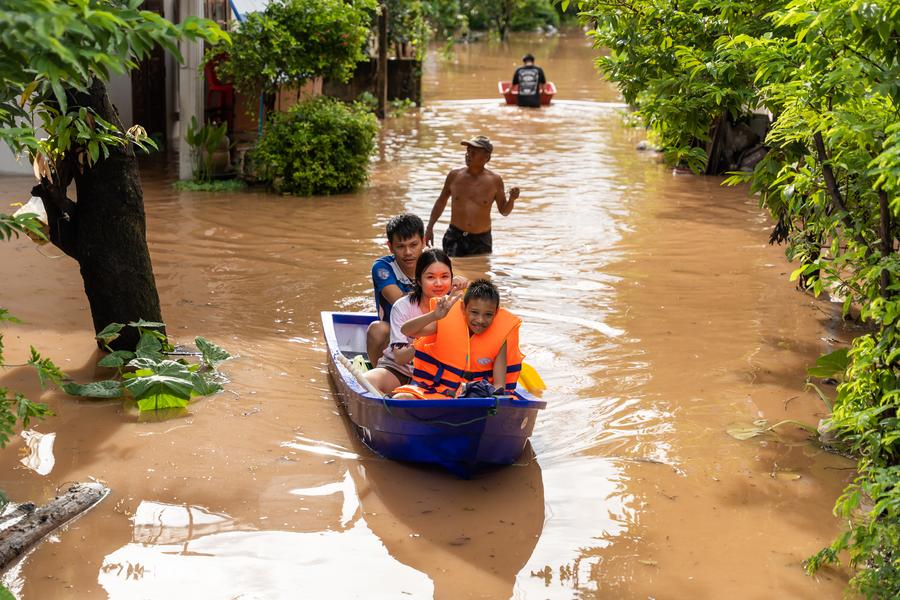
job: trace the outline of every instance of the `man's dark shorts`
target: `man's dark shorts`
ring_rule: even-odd
[[[464,231],[450,224],[443,237],[442,242],[443,250],[448,256],[455,257],[460,257],[474,255],[490,254],[492,251],[492,236],[490,231],[478,234],[473,234]]]

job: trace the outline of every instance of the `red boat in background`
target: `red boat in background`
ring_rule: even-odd
[[[506,104],[513,105],[517,105],[517,90],[513,88],[511,82],[507,81],[500,81],[498,84],[498,90],[505,97]],[[547,82],[544,86],[544,90],[541,92],[540,103],[543,106],[549,105],[553,97],[557,92],[555,85],[551,82]]]

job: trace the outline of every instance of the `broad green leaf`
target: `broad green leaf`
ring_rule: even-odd
[[[806,370],[808,375],[819,378],[826,378],[838,376],[843,376],[849,364],[848,348],[842,348],[820,357],[816,361],[816,365]]]
[[[151,410],[170,407],[185,406],[190,398],[193,387],[192,375],[185,365],[169,360],[162,360],[155,363],[145,358],[137,358],[128,364],[132,366],[146,365],[153,374],[139,376],[125,380],[123,385],[135,399],[142,410]]]
[[[162,351],[162,344],[158,338],[149,331],[142,332],[142,334],[135,350],[135,355],[139,358],[147,358],[159,360],[163,358]]]
[[[136,357],[133,352],[122,350],[118,350],[112,352],[100,360],[97,365],[101,367],[109,367],[116,368],[124,366],[129,361]]]
[[[118,323],[111,323],[105,327],[102,331],[96,334],[95,338],[100,341],[108,345],[112,341],[118,338],[120,334],[119,332],[126,326]]]
[[[194,372],[191,377],[193,385],[192,396],[207,396],[217,393],[224,388],[217,382],[198,373]]]
[[[19,319],[9,313],[7,309],[0,308],[0,322],[23,323]]]
[[[136,399],[136,402],[141,412],[161,410],[175,408],[182,408],[188,405],[190,401],[177,395],[168,393],[164,391],[161,391]]]
[[[202,355],[202,361],[207,364],[210,368],[214,368],[218,363],[231,358],[231,355],[226,350],[202,337],[195,337],[195,343]]]
[[[15,596],[4,586],[0,583],[0,600],[16,600]],[[2,509],[8,502],[4,494],[0,499],[0,509]]]
[[[114,380],[104,380],[85,384],[67,383],[62,386],[63,390],[70,395],[97,398],[118,398],[122,396],[123,392],[123,386],[121,382]]]
[[[128,323],[128,326],[139,328],[160,328],[165,327],[165,324],[161,322],[155,322],[147,321],[140,319],[137,321]]]
[[[739,440],[746,440],[761,435],[766,432],[766,428],[751,424],[735,424],[727,428],[726,432],[733,437]]]
[[[766,419],[760,419],[751,424],[738,423],[730,426],[725,431],[733,437],[740,440],[745,440],[765,434],[776,429],[784,425],[792,425],[805,430],[813,435],[817,435],[817,431],[815,427],[802,422],[790,419],[780,421],[772,425],[768,425]]]

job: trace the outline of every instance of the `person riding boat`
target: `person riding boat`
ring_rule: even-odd
[[[461,304],[459,293],[432,300],[432,311],[405,322],[401,330],[404,335],[417,338],[413,345],[415,350],[411,383],[395,389],[392,395],[396,399],[457,398],[467,383],[484,379],[495,387],[495,394],[514,395],[524,356],[520,351],[518,336],[522,320],[500,306],[500,295],[495,285],[487,280],[481,279],[470,283]]]
[[[392,254],[375,259],[371,269],[371,274],[378,318],[369,326],[366,336],[367,357],[372,366],[377,365],[383,352],[391,341],[391,313],[394,303],[415,289],[414,278],[417,262],[425,248],[424,237],[424,224],[418,216],[408,213],[392,217],[386,225],[387,246]],[[469,283],[466,278],[458,276],[453,279],[452,291],[464,289]]]
[[[543,70],[535,64],[535,60],[532,54],[528,53],[523,58],[523,66],[517,68],[514,74],[512,82],[512,86],[517,86],[517,102],[518,106],[539,108],[542,104],[540,98],[547,82]]]
[[[440,249],[431,248],[424,251],[419,257],[416,264],[413,290],[399,299],[393,304],[390,314],[390,343],[384,351],[375,368],[366,372],[364,377],[382,393],[386,393],[401,385],[408,384],[412,378],[414,352],[410,339],[401,332],[402,325],[409,320],[424,314],[430,309],[432,299],[444,296],[452,290],[454,277],[450,258]]]

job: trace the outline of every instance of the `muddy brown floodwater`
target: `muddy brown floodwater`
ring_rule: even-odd
[[[88,402],[38,390],[25,368],[0,372],[0,386],[19,388],[49,403],[57,414],[35,428],[56,434],[52,470],[25,468],[20,437],[0,454],[0,486],[14,499],[44,501],[66,482],[99,479],[113,490],[98,507],[42,544],[3,579],[22,598],[442,598],[840,598],[847,573],[827,570],[811,579],[800,564],[841,530],[830,507],[853,473],[851,461],[828,454],[788,428],[782,439],[735,440],[725,431],[734,423],[791,418],[813,423],[825,413],[821,401],[803,389],[805,367],[852,335],[828,304],[794,290],[781,249],[766,245],[770,223],[744,191],[720,187],[718,179],[673,174],[652,156],[634,151],[642,132],[624,127],[620,98],[592,69],[593,50],[576,30],[554,38],[519,37],[509,44],[460,46],[450,61],[430,54],[425,68],[425,108],[384,124],[368,188],[356,194],[310,200],[253,193],[218,195],[174,192],[170,174],[157,168],[143,171],[149,241],[168,330],[179,342],[206,335],[239,356],[222,367],[232,381],[223,394],[194,401],[187,415],[166,420],[142,418],[118,401]],[[486,272],[499,283],[505,304],[524,318],[523,347],[550,387],[528,452],[518,464],[464,482],[442,472],[383,460],[362,447],[339,413],[329,384],[319,310],[373,310],[368,269],[385,250],[382,230],[389,217],[408,209],[426,217],[449,169],[463,163],[460,138],[487,133],[497,147],[490,166],[523,192],[511,217],[494,217],[495,255],[456,261],[457,269],[472,277]],[[0,244],[0,303],[26,322],[6,327],[7,361],[21,364],[31,343],[81,382],[101,375],[77,265],[58,251],[22,240]],[[551,107],[536,112],[500,105],[495,87],[530,49],[561,91]],[[28,178],[0,178],[3,205],[27,198]]]

